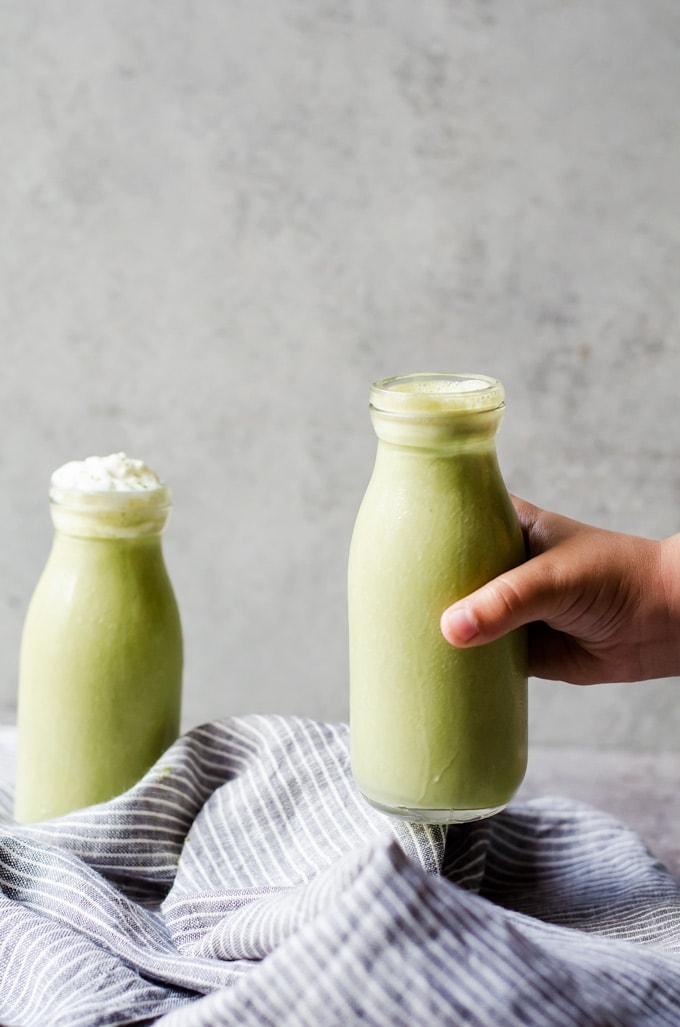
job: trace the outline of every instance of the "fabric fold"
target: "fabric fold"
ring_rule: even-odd
[[[0,823],[0,1022],[8,1027],[92,1027],[157,1022],[166,1027],[220,1027],[224,1025],[417,1027],[422,1024],[524,1027],[610,1024],[655,1027],[680,1023],[680,888],[631,830],[605,814],[568,800],[547,798],[516,804],[487,821],[447,828],[408,824],[376,812],[358,795],[349,770],[347,726],[283,716],[249,716],[203,724],[181,737],[133,789],[113,800],[42,824],[15,826],[7,812]]]

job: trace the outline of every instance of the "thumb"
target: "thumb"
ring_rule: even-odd
[[[514,629],[535,620],[549,620],[554,611],[556,596],[546,579],[543,559],[539,556],[499,576],[445,610],[441,617],[441,630],[446,640],[453,646],[460,647],[484,644],[499,638]]]

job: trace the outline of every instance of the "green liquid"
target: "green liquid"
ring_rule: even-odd
[[[159,535],[122,538],[78,538],[57,532],[47,565],[32,598],[24,626],[20,656],[18,769],[15,814],[19,821],[41,820],[109,799],[132,786],[176,738],[179,730],[183,654],[179,613],[162,555]]]
[[[391,418],[374,410],[373,417],[380,439],[374,472],[357,518],[351,545],[348,581],[350,648],[350,713],[352,770],[360,791],[377,807],[409,818],[443,823],[477,818],[503,807],[518,788],[525,772],[527,751],[527,689],[525,635],[522,630],[483,647],[457,651],[444,640],[439,625],[441,614],[451,603],[525,558],[521,531],[498,468],[493,438],[501,413],[487,412],[433,422]]]

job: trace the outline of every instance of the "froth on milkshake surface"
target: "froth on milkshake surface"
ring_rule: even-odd
[[[460,413],[500,409],[504,402],[504,392],[502,384],[498,379],[481,374],[461,374],[432,372],[412,374],[387,378],[374,383],[370,398],[371,407],[377,410],[414,416],[428,413],[446,415]]]
[[[407,381],[399,382],[391,387],[395,391],[429,394],[442,394],[474,392],[489,388],[489,382],[481,379],[472,377],[456,379],[444,376],[440,377],[427,377],[414,378]]]
[[[80,460],[69,461],[53,472],[51,479],[51,487],[61,490],[92,493],[103,492],[142,492],[160,488],[163,484],[159,476],[142,460],[128,457],[124,452],[117,452],[104,457],[93,456]]]

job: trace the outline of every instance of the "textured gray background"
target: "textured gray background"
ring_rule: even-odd
[[[431,368],[497,374],[506,385],[508,406],[499,449],[508,487],[542,505],[612,528],[661,537],[680,529],[680,222],[678,208],[680,173],[680,4],[673,0],[201,0],[0,0],[0,492],[0,716],[13,718],[21,619],[51,541],[46,495],[49,473],[64,460],[121,449],[149,460],[172,484],[176,503],[164,546],[183,614],[186,639],[185,724],[250,710],[293,712],[337,720],[347,713],[345,570],[351,525],[371,468],[375,441],[366,411],[368,386],[375,377]],[[532,682],[531,729],[535,743],[671,749],[680,729],[679,681],[587,688]]]

